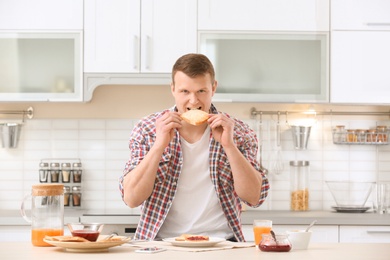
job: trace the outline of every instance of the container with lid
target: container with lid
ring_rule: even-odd
[[[68,207],[69,205],[70,207],[70,201],[71,193],[70,186],[64,186],[64,206]]]
[[[81,186],[73,186],[72,189],[72,205],[75,207],[81,207],[81,194],[82,196],[81,190]]]
[[[60,174],[60,164],[58,163],[51,163],[50,166],[50,180],[52,183],[56,183],[59,182]]]
[[[48,182],[49,174],[49,164],[45,162],[41,162],[43,163],[40,163],[39,168],[39,180],[41,183],[45,183]]]
[[[69,163],[62,163],[61,168],[61,172],[62,182],[65,183],[69,183],[71,179],[71,164]]]
[[[75,163],[74,162],[72,168],[73,178],[73,182],[75,183],[79,183],[81,182],[82,174],[82,164],[79,162]]]
[[[31,224],[31,241],[34,246],[52,246],[43,241],[45,236],[60,236],[64,234],[64,188],[62,184],[54,184],[48,183],[44,184],[33,185],[31,195],[27,195],[22,202],[21,207],[21,213],[24,219]],[[31,201],[31,217],[28,217],[25,212],[25,203],[29,198]]]
[[[290,161],[290,168],[291,174],[290,178],[291,182],[291,210],[296,211],[305,211],[309,210],[309,161]]]

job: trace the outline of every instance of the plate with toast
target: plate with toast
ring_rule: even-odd
[[[215,245],[226,240],[222,238],[205,236],[201,235],[193,235],[185,234],[178,237],[168,238],[163,239],[163,241],[170,243],[174,246],[189,247],[210,247]]]

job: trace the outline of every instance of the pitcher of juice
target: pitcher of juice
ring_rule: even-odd
[[[34,246],[52,246],[49,244],[44,242],[43,240],[45,236],[62,236],[64,233],[64,193],[62,184],[52,184],[41,184],[33,185],[31,195],[27,195],[22,202],[21,207],[21,214],[24,219],[31,224],[31,241]],[[31,218],[25,214],[25,205],[31,198]]]

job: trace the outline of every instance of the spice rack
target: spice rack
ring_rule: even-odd
[[[39,166],[39,181],[42,183],[62,183],[64,186],[64,207],[67,208],[81,209],[82,203],[82,171],[82,164],[80,159],[66,158],[53,158],[51,159],[41,159]]]
[[[333,143],[336,144],[360,145],[389,145],[389,135],[390,131],[386,129],[381,131],[376,129],[367,129],[369,130],[363,129],[340,129],[336,127],[336,129],[333,129]]]

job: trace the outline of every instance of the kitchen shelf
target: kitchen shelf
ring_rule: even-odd
[[[380,133],[366,133],[362,134],[356,133],[351,133],[347,131],[341,131],[333,130],[333,143],[335,144],[348,145],[388,145],[389,143],[389,131],[384,132]]]

